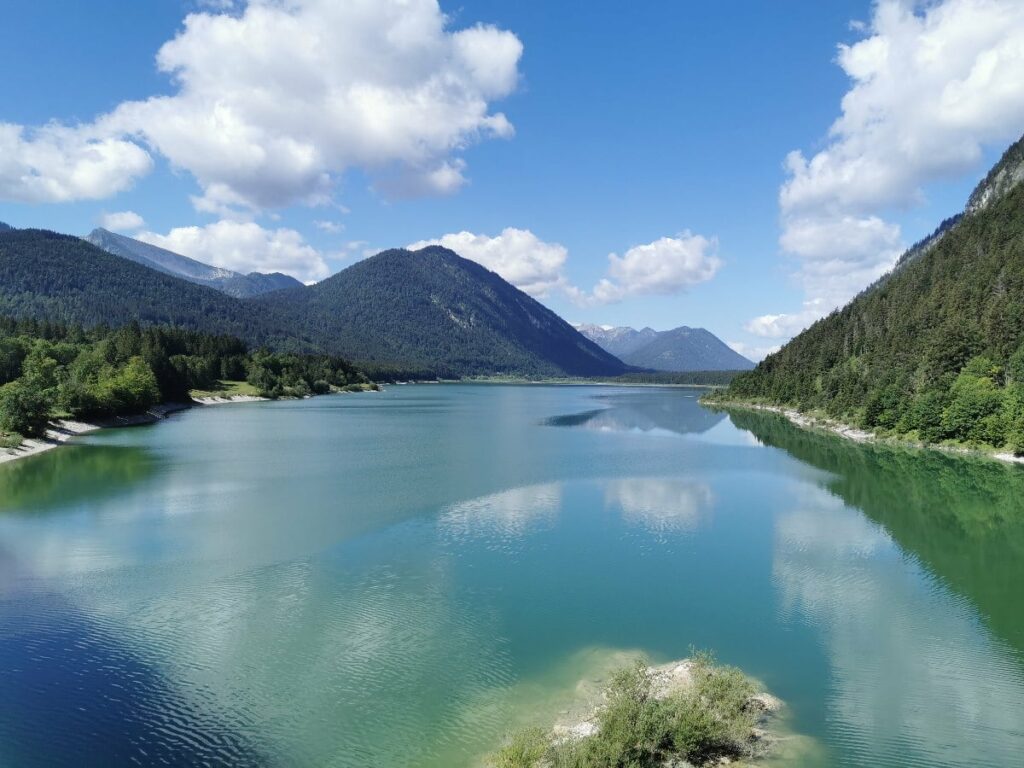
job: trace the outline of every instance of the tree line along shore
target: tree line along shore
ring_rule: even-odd
[[[100,326],[89,329],[41,321],[0,318],[0,449],[16,448],[26,438],[44,438],[54,419],[88,424],[141,415],[164,403],[190,403],[193,396],[246,396],[266,398],[301,397],[338,391],[362,391],[378,387],[344,358],[321,354],[283,353],[251,348],[236,338],[164,326],[143,327],[135,323],[118,328]]]

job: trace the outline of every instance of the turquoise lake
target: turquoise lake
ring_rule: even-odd
[[[1024,754],[1024,468],[936,453],[859,445],[799,430],[771,414],[710,412],[692,389],[475,385],[391,386],[381,393],[197,408],[150,427],[102,431],[43,455],[0,466],[0,766],[231,765],[470,768],[517,726],[550,723],[573,701],[577,686],[638,655],[660,663],[706,648],[759,680],[788,705],[780,726],[788,736],[775,764],[805,766],[1021,766]]]

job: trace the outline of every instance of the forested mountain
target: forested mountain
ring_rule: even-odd
[[[737,377],[724,397],[791,405],[803,410],[818,410],[868,428],[929,441],[961,441],[1024,450],[1024,183],[1024,138],[1013,145],[972,194],[963,216],[945,221],[936,234],[901,259],[896,269],[841,309],[814,324],[752,370]]]
[[[122,257],[164,273],[201,285],[211,287],[238,298],[245,298],[273,291],[300,286],[301,282],[290,276],[280,273],[267,274],[256,272],[244,274],[208,265],[165,249],[122,235],[98,227],[84,239],[114,255]]]
[[[638,331],[629,327],[616,327],[580,325],[578,330],[606,350],[616,355],[624,362],[631,366],[662,371],[678,372],[734,370],[748,370],[754,367],[752,362],[733,350],[706,329],[682,326],[668,331],[660,332],[648,328]]]
[[[442,248],[386,252],[359,263],[315,286],[302,286],[241,300],[113,255],[78,238],[39,230],[14,230],[0,233],[0,314],[91,327],[102,324],[117,326],[136,321],[144,325],[166,324],[232,336],[280,351],[318,352],[336,355],[396,376],[503,374],[534,376],[563,375],[617,375],[627,370],[624,364],[583,337],[558,316],[493,273]]]
[[[12,227],[4,222],[0,222],[0,231],[8,231],[12,229]]]
[[[350,358],[371,367],[430,370],[440,375],[502,374],[515,375],[617,375],[627,370],[623,363],[581,335],[555,313],[482,266],[442,247],[432,246],[413,252],[403,249],[389,250],[364,260],[315,285],[261,296],[252,302],[284,317],[307,338],[329,339]]]

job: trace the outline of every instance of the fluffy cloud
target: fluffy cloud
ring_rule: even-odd
[[[465,258],[478,262],[517,287],[535,297],[546,297],[555,289],[572,290],[563,272],[569,252],[561,244],[544,242],[529,230],[508,227],[495,237],[465,231],[445,235],[438,239],[420,241],[409,245],[410,250],[432,245],[441,245],[454,251]]]
[[[786,161],[790,175],[780,194],[783,211],[796,214],[802,210],[865,213],[883,206],[912,204],[921,198],[923,183],[973,169],[986,142],[1004,142],[1017,137],[1024,122],[1024,7],[1018,0],[951,0],[923,5],[920,12],[907,0],[882,0],[877,4],[868,37],[852,45],[840,45],[838,62],[853,84],[842,100],[842,113],[830,129],[830,144],[810,159],[795,151]]]
[[[102,199],[129,188],[135,179],[151,171],[152,161],[147,152],[132,142],[106,135],[92,128],[71,128],[54,124],[33,130],[7,123],[0,123],[0,199],[32,203],[48,203],[87,199]]]
[[[289,3],[251,2],[240,15],[197,13],[186,18],[183,31],[159,50],[156,63],[178,83],[177,94],[123,104],[102,121],[113,130],[137,135],[180,167],[190,170],[214,204],[274,207],[297,201],[319,203],[329,198],[334,176],[356,165],[422,192],[451,192],[463,184],[462,163],[450,155],[482,137],[510,136],[513,129],[503,114],[489,112],[489,101],[509,94],[516,85],[522,45],[513,34],[486,25],[450,32],[436,0],[361,0],[339,3],[328,0],[297,0]]]
[[[328,220],[318,220],[313,223],[319,230],[332,234],[338,234],[345,230],[345,225],[341,223]]]
[[[784,250],[800,262],[799,278],[808,294],[826,311],[844,302],[857,292],[889,270],[904,248],[899,227],[876,216],[810,216],[788,219],[780,241]]]
[[[809,310],[751,321],[758,327],[787,336],[846,300],[892,266],[904,243],[898,226],[880,218],[889,211],[921,203],[927,183],[976,170],[984,146],[1007,143],[1019,135],[1024,117],[1024,5],[1018,0],[948,0],[920,4],[906,0],[878,0],[862,40],[839,47],[838,63],[852,83],[841,104],[841,114],[831,127],[827,144],[811,158],[796,150],[786,158],[787,179],[780,192],[783,231],[780,241],[783,250],[798,260],[797,275],[817,313]]]
[[[832,309],[823,299],[813,299],[805,302],[801,310],[791,313],[769,314],[756,317],[745,324],[745,330],[759,337],[766,338],[782,339],[791,337],[817,320],[825,316]]]
[[[321,253],[307,243],[297,231],[285,228],[266,229],[255,223],[223,220],[202,227],[196,226],[173,228],[166,236],[149,231],[137,235],[138,239],[212,265],[244,273],[252,271],[269,272],[285,272],[305,281],[313,281],[328,276],[329,269]]]
[[[594,303],[609,303],[640,295],[677,293],[693,285],[709,280],[716,274],[722,263],[715,253],[718,241],[685,231],[676,238],[663,237],[651,243],[632,247],[621,257],[613,253],[609,255],[608,277],[604,278],[595,286],[590,300]]]
[[[494,237],[464,231],[445,235],[436,239],[419,241],[408,246],[413,250],[429,245],[441,245],[492,270],[520,289],[538,298],[544,298],[559,290],[580,307],[610,303],[642,295],[676,293],[713,277],[722,264],[715,254],[716,241],[686,232],[675,238],[665,237],[648,244],[635,246],[621,256],[611,253],[606,277],[601,279],[589,293],[572,284],[564,273],[569,251],[562,244],[545,242],[529,230],[509,227]]]
[[[0,196],[41,202],[104,197],[122,190],[151,165],[145,145],[194,175],[204,192],[194,199],[198,210],[224,215],[229,209],[260,209],[300,202],[316,204],[328,201],[338,176],[357,166],[394,189],[410,193],[448,193],[464,184],[464,164],[456,153],[482,138],[512,136],[512,126],[503,114],[490,111],[490,103],[515,89],[522,44],[514,34],[484,24],[451,32],[436,0],[289,0],[253,0],[237,13],[196,12],[187,17],[179,34],[160,49],[156,65],[174,79],[176,93],[122,104],[92,124],[74,127],[48,126],[27,136],[21,127],[6,125],[0,131]]]
[[[145,226],[145,221],[140,215],[133,211],[123,211],[119,212],[105,213],[100,217],[100,226],[106,229],[117,232],[127,232],[136,230]]]
[[[778,351],[782,346],[778,344],[770,345],[762,345],[750,344],[740,341],[726,341],[727,345],[739,354],[752,361],[759,362],[769,355]]]

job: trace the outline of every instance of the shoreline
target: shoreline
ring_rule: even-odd
[[[823,431],[845,439],[860,443],[874,443],[905,448],[932,450],[954,455],[975,457],[999,461],[1008,464],[1024,466],[1024,456],[1016,456],[1008,452],[995,449],[991,451],[946,445],[919,442],[883,436],[831,419],[811,415],[786,407],[747,402],[723,402],[708,400],[705,405],[723,410],[736,409],[760,411],[774,413],[782,416],[801,429]]]
[[[153,424],[163,420],[174,414],[199,406],[220,405],[238,402],[251,402],[268,400],[265,398],[247,395],[196,398],[190,403],[165,403],[154,406],[144,413],[127,416],[113,417],[89,422],[67,419],[58,419],[51,422],[43,438],[25,438],[19,447],[0,449],[0,465],[41,454],[65,444],[72,438],[104,429],[138,426]]]
[[[542,379],[538,380],[526,379],[470,378],[458,380],[446,380],[407,382],[401,383],[426,384],[459,384],[555,386],[587,387],[592,386],[634,388],[674,388],[697,389],[724,389],[727,385],[715,384],[633,382],[621,382],[606,380],[598,380],[592,381],[569,379]]]

